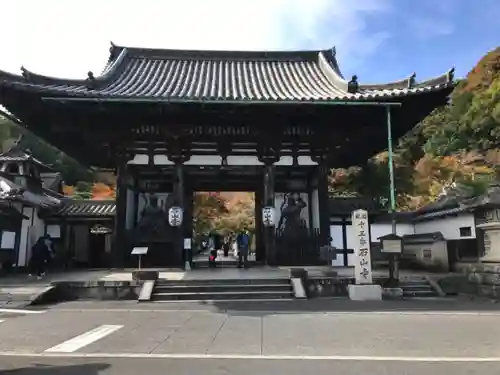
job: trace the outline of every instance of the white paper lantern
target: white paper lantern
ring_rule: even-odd
[[[183,212],[182,208],[177,206],[174,206],[169,209],[168,214],[168,220],[170,225],[174,227],[178,227],[182,224],[183,216]]]
[[[275,221],[276,216],[276,212],[274,207],[264,207],[262,210],[262,219],[264,226],[269,227],[275,226],[276,224],[276,219]]]

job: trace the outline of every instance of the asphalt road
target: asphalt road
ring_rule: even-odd
[[[1,357],[0,362],[0,374],[5,375],[135,375],[139,374],[158,375],[172,374],[179,375],[194,375],[198,374],[209,375],[233,374],[242,375],[302,375],[306,374],[325,375],[358,375],[362,374],[381,375],[469,375],[477,374],[486,375],[498,374],[498,363],[442,363],[363,361],[305,360],[249,360],[233,359],[229,360],[211,359],[108,359],[42,358],[31,359],[27,358],[17,358]]]
[[[190,303],[154,304],[87,302],[64,303],[33,313],[0,311],[0,374],[117,374],[124,375],[141,373],[210,374],[304,374],[312,371],[317,374],[439,374],[499,374],[500,365],[500,310],[497,304],[452,301],[355,303],[332,300],[314,304],[300,303],[270,305],[238,303],[216,304],[194,304]]]

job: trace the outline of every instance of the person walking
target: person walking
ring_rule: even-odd
[[[247,230],[243,230],[238,236],[237,238],[238,250],[238,268],[243,268],[241,267],[247,268],[248,266],[248,254],[249,250],[250,240],[249,234]]]
[[[215,245],[215,241],[214,234],[212,233],[209,238],[208,242],[209,254],[208,252],[209,258],[209,268],[216,268],[217,249],[216,249]]]
[[[40,237],[37,241],[33,246],[31,250],[30,268],[31,270],[30,275],[36,275],[39,280],[45,275],[46,263],[48,262],[50,254],[49,249],[46,243],[46,238]]]
[[[224,257],[228,257],[229,255],[230,245],[231,241],[230,240],[230,236],[226,236],[224,239],[223,250],[223,255]]]

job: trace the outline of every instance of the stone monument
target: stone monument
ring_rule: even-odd
[[[352,212],[352,233],[354,246],[355,264],[354,270],[355,284],[348,285],[348,293],[351,300],[382,300],[382,290],[381,285],[373,284],[370,248],[370,237],[368,215],[366,210],[360,209]]]

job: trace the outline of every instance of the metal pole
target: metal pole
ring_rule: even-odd
[[[391,107],[386,105],[387,136],[388,146],[388,163],[390,183],[390,206],[392,229],[392,234],[396,235],[397,233],[395,212],[396,212],[395,184],[394,171],[393,148],[392,132],[391,113]],[[395,254],[390,254],[389,265],[389,283],[395,286],[398,282],[397,262]]]
[[[388,105],[386,108],[387,122],[387,129],[388,151],[388,162],[390,182],[390,208],[392,220],[392,233],[396,235],[396,224],[395,215],[396,207],[395,192],[394,169],[392,139],[391,109]]]

